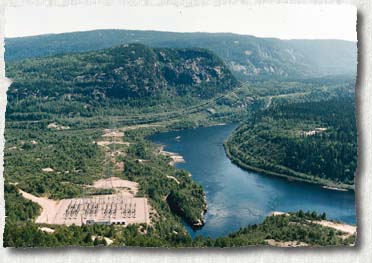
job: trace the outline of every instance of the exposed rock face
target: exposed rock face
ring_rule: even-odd
[[[98,101],[137,98],[153,97],[158,95],[177,96],[189,95],[204,98],[215,96],[217,92],[223,92],[237,86],[237,81],[223,61],[210,51],[198,48],[186,49],[150,48],[140,44],[130,44],[92,52],[72,54],[25,61],[21,63],[10,64],[7,71],[9,77],[14,77],[14,82],[8,92],[10,97],[16,94],[19,98],[29,96],[38,97],[42,96],[52,99],[61,98],[69,101],[86,99]],[[47,126],[52,129],[63,129],[68,128],[54,123]]]
[[[207,206],[205,194],[204,193],[201,199],[196,203],[190,206],[190,202],[194,202],[196,198],[194,197],[190,197],[186,196],[180,192],[176,191],[172,191],[166,198],[167,203],[174,212],[180,216],[194,229],[200,228],[205,224],[205,220],[204,215],[207,210]]]

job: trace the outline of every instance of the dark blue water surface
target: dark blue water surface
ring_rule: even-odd
[[[328,218],[355,224],[356,220],[354,191],[347,192],[328,190],[316,185],[294,182],[272,176],[263,175],[253,172],[243,170],[231,162],[227,157],[222,144],[237,126],[233,124],[230,125],[207,127],[155,134],[149,138],[154,142],[165,146],[165,150],[178,153],[184,157],[186,163],[178,163],[175,167],[184,169],[190,172],[194,180],[201,184],[206,193],[208,208],[206,215],[206,223],[203,228],[195,232],[188,227],[189,232],[193,236],[201,235],[215,237],[224,235],[237,230],[241,227],[261,222],[271,211],[296,211],[300,210],[309,211],[326,212]]]

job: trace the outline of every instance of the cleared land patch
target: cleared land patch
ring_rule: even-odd
[[[138,185],[137,183],[117,178],[108,178],[96,181],[92,187],[99,189],[114,189],[116,193],[108,195],[95,195],[84,198],[75,198],[58,200],[53,200],[43,197],[38,197],[20,190],[23,197],[37,203],[41,206],[41,213],[36,219],[35,223],[42,223],[63,225],[103,224],[110,225],[112,224],[125,225],[137,223],[150,223],[149,211],[150,209],[147,198],[139,197],[134,197],[138,190]]]

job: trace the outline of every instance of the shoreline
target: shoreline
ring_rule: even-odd
[[[322,185],[322,188],[329,190],[337,191],[341,191],[344,192],[349,191],[349,189],[343,188],[335,187],[324,185]]]
[[[343,222],[335,221],[330,219],[314,220],[316,219],[312,220],[309,220],[310,222],[335,229],[336,230],[341,231],[345,233],[350,236],[356,234],[357,232],[357,226]],[[290,216],[291,213],[287,212],[276,211],[272,211],[269,215],[270,216]]]
[[[240,160],[234,156],[231,155],[228,148],[224,142],[223,144],[225,151],[225,153],[231,162],[244,170],[253,171],[265,175],[274,176],[285,179],[289,181],[293,181],[306,183],[319,186],[327,190],[338,191],[345,191],[345,192],[350,190],[354,191],[354,189],[347,187],[343,187],[332,183],[326,184],[324,182],[312,181],[311,179],[295,177],[289,176],[285,174],[281,174],[274,172],[255,167],[250,166],[243,163],[241,165],[239,162]],[[204,220],[198,224],[191,224],[185,220],[185,222],[189,227],[195,231],[200,229],[204,227],[205,221],[205,217],[203,217]],[[158,145],[159,153],[170,156],[171,155],[175,155],[181,157],[183,157],[177,153],[165,151],[166,145]],[[197,127],[199,128],[204,127],[219,126],[226,125],[226,123],[219,123],[221,124],[203,125]],[[174,130],[172,128],[161,132],[169,132]],[[203,216],[205,215],[206,211],[204,211]],[[191,128],[184,128],[187,129],[193,129]],[[176,139],[180,139],[177,136]],[[236,158],[238,160],[233,160]],[[171,164],[175,165],[176,163]]]
[[[296,177],[267,170],[257,167],[246,164],[239,159],[239,158],[232,155],[228,147],[225,142],[223,145],[225,150],[226,155],[232,163],[233,163],[242,169],[259,173],[270,176],[274,176],[285,179],[289,181],[294,181],[312,184],[320,187],[324,189],[335,191],[340,191],[344,192],[349,191],[355,191],[354,185],[347,185],[345,184],[341,185],[334,183],[330,181],[322,182],[318,181],[318,179],[314,180],[308,179],[306,178]]]
[[[163,145],[159,147],[159,154],[161,154],[163,155],[171,158],[171,161],[168,163],[172,166],[174,166],[178,163],[185,163],[185,161],[182,155],[179,154],[174,152],[166,151],[164,150],[165,146],[164,147]]]

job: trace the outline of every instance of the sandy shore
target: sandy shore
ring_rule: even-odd
[[[332,228],[336,230],[344,232],[346,234],[345,237],[348,237],[353,235],[357,233],[357,227],[355,226],[343,223],[338,223],[326,220],[323,220],[319,221],[312,221],[310,222],[315,223],[323,226]]]
[[[357,233],[357,228],[356,226],[344,223],[339,223],[328,220],[308,220],[309,222],[332,228],[336,230],[341,231],[345,233],[347,237],[351,236]],[[277,216],[284,215],[289,216],[289,214],[284,212],[276,211],[274,211],[270,213],[270,216]]]
[[[168,163],[173,166],[177,163],[184,163],[185,161],[183,157],[177,153],[167,151],[163,150],[164,148],[165,147],[160,147],[159,153],[165,156],[167,156],[171,158],[171,161]]]
[[[322,185],[322,188],[330,190],[339,191],[349,191],[347,189],[334,187],[324,185],[323,187]]]
[[[357,227],[355,226],[343,223],[339,223],[327,220],[307,220],[307,222],[315,224],[317,224],[334,229],[343,233],[339,236],[343,239],[345,239],[357,234]],[[309,245],[303,242],[293,241],[284,242],[278,241],[271,239],[266,240],[266,241],[268,245],[280,247],[298,247],[307,246]],[[280,216],[284,215],[289,216],[289,213],[281,212],[277,211],[273,211],[270,215],[271,216]]]

